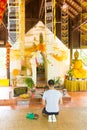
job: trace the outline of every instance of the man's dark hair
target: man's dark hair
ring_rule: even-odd
[[[52,86],[54,85],[54,80],[50,79],[48,82],[49,85]]]

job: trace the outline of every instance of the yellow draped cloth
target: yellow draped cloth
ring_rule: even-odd
[[[71,80],[65,79],[64,82],[64,86],[67,90],[68,91],[74,92],[79,91],[87,91],[87,80]]]
[[[73,67],[73,77],[76,78],[87,78],[87,70],[84,69],[83,66],[82,60],[77,59],[79,60],[74,60]]]

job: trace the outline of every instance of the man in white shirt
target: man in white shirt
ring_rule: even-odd
[[[48,116],[48,122],[56,122],[56,116],[54,116],[59,114],[59,103],[63,104],[62,103],[62,93],[55,89],[54,86],[54,80],[50,80],[48,81],[49,89],[50,90],[45,91],[42,98],[42,103],[44,107],[42,112],[43,114],[47,114]]]

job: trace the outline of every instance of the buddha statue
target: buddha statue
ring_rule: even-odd
[[[76,50],[74,54],[74,59],[72,63],[72,69],[73,77],[76,78],[87,78],[87,69],[86,71],[83,67],[83,64],[81,59],[77,59],[79,58],[79,52]]]

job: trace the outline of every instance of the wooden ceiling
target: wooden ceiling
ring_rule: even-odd
[[[25,11],[26,16],[25,21],[26,21],[25,25],[26,29],[26,33],[33,25],[34,27],[34,23],[35,25],[39,20],[44,21],[45,11],[45,0],[25,0],[26,9],[25,7],[26,13]],[[76,27],[77,26],[80,24],[80,19],[78,19],[81,13],[82,9],[82,2],[85,1],[87,2],[87,0],[64,0],[66,1],[62,0],[56,0],[56,10],[57,14],[58,14],[57,17],[57,21],[58,21],[62,20],[58,18],[61,16],[58,16],[58,15],[62,15],[60,13],[61,11],[60,10],[62,6],[66,3],[68,6],[68,14],[71,21],[73,21],[72,24],[73,22],[72,26]],[[7,18],[8,16],[7,9],[4,16],[4,20],[3,18],[5,25],[7,25]],[[58,28],[57,26],[57,34],[60,39],[60,25],[57,24]],[[2,26],[0,27],[1,29],[2,27]]]
[[[71,18],[75,18],[75,16],[77,16],[82,10],[81,4],[82,0],[67,0],[65,1],[61,0],[57,0],[57,6],[63,7],[62,6],[66,3],[68,6],[68,14],[70,17]]]
[[[79,14],[82,10],[81,3],[85,0],[56,0],[56,8],[61,8],[63,6],[64,2],[68,5],[68,13],[70,17],[71,18],[75,18],[75,16],[79,15]],[[38,16],[39,14],[39,18],[43,18],[45,9],[45,0],[26,0],[26,4],[32,4],[32,2],[36,1],[40,3],[40,7],[38,8],[39,12]],[[35,5],[36,4],[33,4],[33,9]]]
[[[68,5],[68,14],[71,19],[74,19],[75,18],[81,13],[82,9],[81,3],[84,1],[87,1],[87,0],[61,0],[56,0],[56,8],[57,12],[63,5],[63,4],[65,4],[66,3]],[[37,1],[38,5],[38,8],[36,8],[37,10],[36,11],[38,14],[38,20],[42,20],[44,18],[45,6],[45,0],[25,0],[26,6],[29,5],[29,8],[31,4],[32,6],[32,10],[29,11],[32,11],[35,7],[36,5],[37,7],[36,3]],[[33,18],[36,18],[34,16],[37,14],[33,13],[32,16],[33,14]],[[7,11],[6,10],[5,17],[7,15]],[[32,13],[28,11],[28,7],[26,10],[30,13]],[[65,3],[64,2],[64,1],[66,2]]]
[[[56,12],[58,13],[62,6],[66,3],[68,6],[68,14],[70,19],[75,21],[76,22],[77,21],[78,23],[77,18],[77,16],[78,18],[82,11],[82,3],[83,1],[87,1],[87,0],[55,0],[56,2]],[[27,5],[32,5],[32,9],[34,9],[36,5],[35,2],[37,2],[39,6],[38,5],[38,10],[35,11],[38,12],[38,20],[42,20],[43,21],[45,14],[44,15],[45,11],[45,0],[26,0],[26,5],[29,4]],[[35,12],[33,15],[34,19],[35,17],[34,18]],[[60,13],[59,15],[61,15]]]
[[[60,0],[56,0],[56,8],[57,12],[63,5],[63,4],[65,4],[66,3],[68,5],[68,14],[71,19],[73,19],[79,15],[81,13],[82,9],[81,5],[82,1],[85,1],[83,0]],[[45,13],[44,15],[45,9],[45,0],[25,0],[26,6],[28,5],[30,7],[31,4],[32,6],[32,10],[30,10],[28,11],[29,8],[28,8],[25,10],[29,12],[30,13],[34,11],[31,11],[35,8],[38,9],[36,11],[38,14],[38,20],[43,20]],[[35,18],[34,15],[35,17],[36,13],[31,14],[33,15],[33,18]],[[38,8],[34,7],[37,6],[36,3],[37,1],[38,7]],[[7,11],[6,14],[4,15],[7,15]],[[64,1],[66,2],[65,3],[64,2]]]
[[[61,11],[60,11],[64,4],[67,4],[68,8],[68,15],[70,19],[71,23],[71,28],[70,26],[71,30],[70,29],[71,33],[73,28],[74,31],[74,29],[78,32],[76,32],[75,36],[77,36],[78,38],[75,42],[74,40],[75,45],[77,42],[79,43],[79,33],[78,31],[82,32],[80,31],[83,31],[82,28],[79,28],[82,22],[86,21],[84,20],[85,21],[81,21],[81,17],[80,17],[82,12],[84,9],[82,5],[83,2],[87,2],[87,0],[56,0],[56,11],[57,15],[56,16],[57,22],[60,21],[61,21]],[[37,1],[39,4],[38,9],[39,10],[35,12],[38,12],[38,20],[42,20],[42,21],[44,20],[45,12],[45,0],[26,0],[26,5],[29,4],[31,4]],[[60,28],[57,23],[58,28],[57,26],[57,34],[59,38],[60,36]],[[33,10],[34,9],[36,5],[34,3],[32,6]],[[36,14],[33,14],[33,18],[34,16]],[[86,33],[85,30],[84,33]],[[78,36],[76,35],[78,34]],[[74,39],[76,39],[75,37]],[[77,46],[79,46],[78,44]]]
[[[66,3],[68,6],[68,14],[70,17],[71,18],[75,18],[75,16],[79,15],[79,14],[82,10],[81,4],[83,0],[56,0],[56,8],[60,8]],[[45,3],[44,1],[46,0],[41,0],[41,2],[40,9],[38,10],[40,10],[39,15],[40,18],[42,18],[44,13],[44,9]]]

